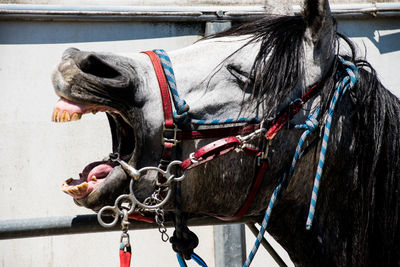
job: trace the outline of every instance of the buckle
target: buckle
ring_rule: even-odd
[[[162,145],[164,145],[165,142],[172,143],[173,146],[176,146],[180,141],[181,140],[177,140],[177,132],[179,132],[181,131],[176,124],[174,124],[174,128],[166,128],[165,123],[163,125],[163,130],[161,140]],[[173,132],[173,138],[169,138],[165,137],[165,133],[167,132]]]

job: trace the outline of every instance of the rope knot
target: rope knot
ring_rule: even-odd
[[[316,113],[310,114],[308,115],[306,120],[305,123],[307,126],[307,130],[311,131],[312,132],[316,130],[318,128],[319,124],[319,123],[316,117],[317,111]]]
[[[319,108],[313,113],[308,115],[306,120],[304,124],[298,125],[295,126],[296,129],[304,129],[310,131],[308,132],[313,132],[317,129],[319,125],[319,120],[318,122],[317,117],[319,113]]]
[[[339,76],[343,78],[339,79],[338,86],[342,96],[348,89],[352,89],[355,85],[359,77],[359,73],[358,69],[354,63],[350,61],[346,60],[342,57],[338,56],[339,59],[341,63],[342,63],[345,70],[343,72],[345,73],[340,73]]]
[[[186,260],[190,260],[193,253],[193,250],[198,246],[199,242],[198,238],[195,233],[191,231],[185,226],[183,226],[182,233],[181,237],[178,237],[177,231],[175,230],[172,237],[170,238],[170,242],[172,245],[173,250],[179,254],[179,256]]]

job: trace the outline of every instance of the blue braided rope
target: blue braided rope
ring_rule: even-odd
[[[257,252],[265,233],[266,228],[273,208],[275,204],[277,197],[282,186],[282,183],[279,183],[277,187],[274,190],[268,205],[267,211],[266,212],[262,223],[260,227],[260,230],[253,247],[246,261],[242,267],[246,267],[250,266],[251,262],[253,261],[254,257]]]
[[[198,255],[196,253],[192,253],[191,257],[198,265],[203,267],[207,267],[207,265],[203,259]]]
[[[187,267],[187,265],[183,258],[180,257],[178,253],[176,253],[176,255],[178,262],[180,266],[181,267]]]
[[[191,119],[191,123],[199,125],[215,125],[220,124],[239,123],[258,123],[261,121],[258,117],[250,118],[244,118],[244,117],[242,118],[235,119],[229,118],[231,119],[213,120],[201,120]]]
[[[288,175],[284,174],[282,178],[277,186],[274,190],[268,205],[262,224],[261,224],[259,233],[257,237],[254,245],[246,261],[243,266],[248,267],[251,263],[253,261],[254,257],[257,252],[266,230],[271,213],[276,201],[281,188],[287,177],[290,178],[295,168],[296,164],[298,160],[301,156],[301,150],[305,140],[310,133],[314,131],[318,126],[317,117],[319,113],[319,107],[314,113],[309,115],[304,124],[296,126],[294,128],[301,129],[307,129],[301,136],[294,155]]]
[[[171,61],[165,50],[161,49],[157,49],[152,51],[155,52],[159,58],[165,74],[173,100],[176,111],[174,118],[178,120],[178,121],[183,119],[183,118],[187,116],[187,113],[189,109],[189,107],[185,101],[185,100],[181,99],[177,90],[177,86],[176,84],[175,77]]]
[[[322,175],[328,143],[330,135],[330,131],[332,119],[335,107],[338,101],[345,92],[350,88],[354,86],[358,79],[358,70],[356,66],[351,62],[346,60],[339,56],[339,59],[346,68],[347,76],[346,76],[336,83],[336,89],[329,106],[328,115],[326,121],[319,159],[316,175],[314,180],[314,184],[310,204],[309,211],[306,224],[306,229],[309,230],[311,229],[315,211],[320,183]]]
[[[207,267],[207,265],[203,259],[195,253],[192,253],[191,255],[191,259],[193,259],[199,266],[203,267]],[[176,255],[178,262],[180,266],[181,267],[187,267],[187,265],[185,261],[182,257],[180,257],[178,253]]]

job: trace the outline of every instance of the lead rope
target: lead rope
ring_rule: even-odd
[[[324,163],[330,132],[331,123],[335,106],[337,102],[350,87],[350,89],[354,86],[358,79],[358,69],[352,62],[345,60],[342,57],[338,56],[339,59],[346,68],[347,76],[336,83],[336,89],[331,101],[327,118],[325,124],[324,134],[316,176],[314,182],[314,186],[310,206],[309,214],[307,218],[306,227],[307,230],[311,229],[317,199],[318,191]],[[304,124],[294,126],[298,129],[307,129],[301,136],[294,155],[290,169],[288,173],[284,173],[275,189],[274,190],[271,197],[262,223],[260,226],[260,230],[254,245],[243,267],[247,267],[251,264],[264,236],[272,210],[275,204],[281,188],[286,181],[292,175],[298,159],[302,156],[301,151],[304,142],[308,135],[318,127],[317,117],[319,113],[319,108],[312,114],[310,114]]]
[[[324,165],[327,148],[328,141],[329,141],[331,125],[333,115],[336,104],[347,90],[353,88],[358,79],[358,75],[359,76],[357,67],[351,62],[346,60],[339,56],[338,58],[345,67],[345,71],[347,72],[347,76],[342,79],[336,83],[336,90],[333,96],[330,104],[327,118],[325,123],[324,132],[321,148],[317,170],[316,175],[314,180],[314,184],[310,204],[309,211],[306,224],[306,229],[309,230],[311,229],[315,211],[320,183],[321,178]]]
[[[296,128],[303,129],[307,129],[302,135],[297,146],[292,162],[290,169],[288,174],[284,173],[275,189],[274,190],[270,200],[262,223],[260,226],[260,230],[258,234],[254,245],[246,261],[243,266],[246,267],[250,266],[251,262],[253,261],[254,257],[257,252],[265,233],[272,210],[276,202],[278,195],[283,184],[286,180],[286,178],[291,176],[298,160],[301,156],[301,150],[305,140],[310,133],[314,131],[318,127],[318,123],[317,118],[319,111],[319,109],[317,109],[314,114],[309,115],[306,121],[303,125],[296,126]]]

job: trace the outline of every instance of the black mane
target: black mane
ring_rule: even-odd
[[[252,92],[252,103],[256,102],[258,106],[261,102],[270,108],[268,114],[264,114],[266,118],[274,115],[272,114],[283,101],[295,86],[301,73],[301,60],[303,53],[302,43],[307,24],[302,16],[297,15],[295,16],[271,16],[232,28],[224,32],[211,36],[214,37],[237,36],[244,36],[249,35],[249,42],[245,45],[257,42],[261,43],[260,49],[256,57],[249,75],[253,82],[247,85]],[[275,97],[266,97],[273,94]]]

